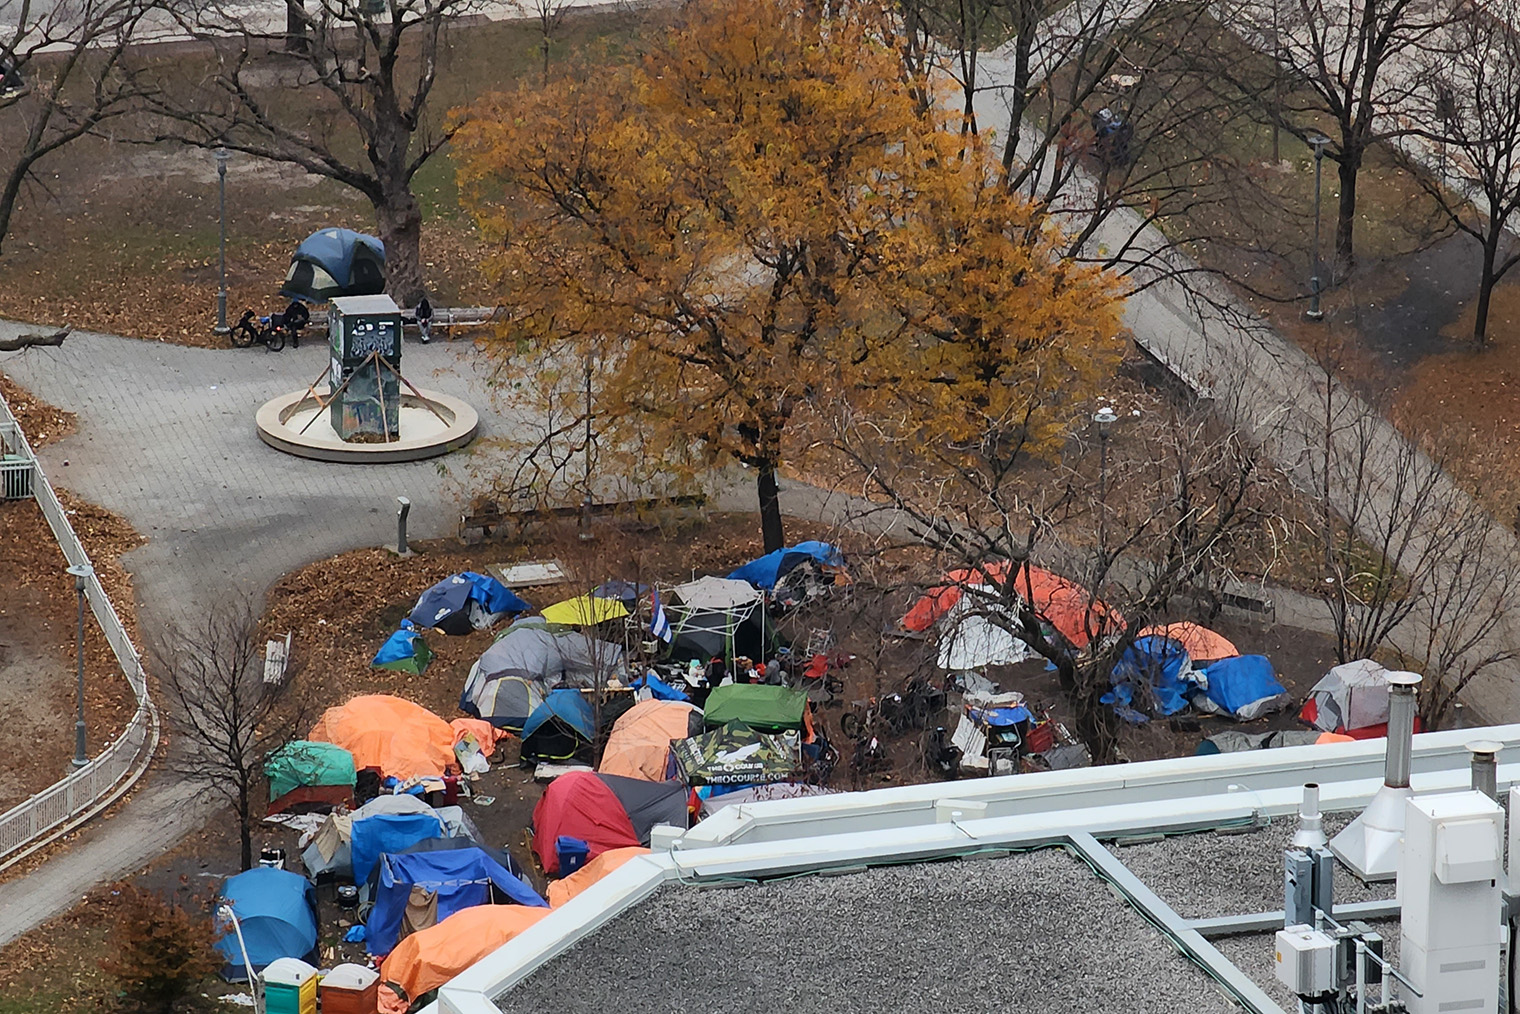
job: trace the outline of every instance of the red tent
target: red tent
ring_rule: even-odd
[[[556,841],[562,835],[584,840],[589,846],[589,859],[612,849],[649,845],[651,827],[661,823],[685,827],[688,814],[685,786],[679,781],[656,782],[586,771],[571,771],[550,782],[533,813],[533,848],[544,871],[552,875],[560,870]]]
[[[1035,610],[1079,650],[1089,644],[1088,613],[1099,633],[1120,628],[1124,621],[1118,612],[1100,601],[1093,601],[1083,587],[1027,562],[1014,573],[1014,588],[1021,598],[1027,597]],[[934,587],[914,604],[900,622],[904,629],[917,632],[925,631],[960,602],[966,587],[981,585],[1000,585],[1007,581],[1011,565],[1009,561],[997,561],[980,567],[954,570],[946,574],[946,583]]]

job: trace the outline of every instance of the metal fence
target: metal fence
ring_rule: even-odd
[[[145,674],[139,656],[97,576],[90,577],[84,594],[137,700],[137,709],[124,731],[97,756],[56,783],[0,815],[0,870],[7,868],[104,810],[134,786],[143,774],[156,751],[160,735],[160,718],[148,692]],[[89,564],[88,557],[8,404],[0,394],[0,499],[35,498],[69,565]]]

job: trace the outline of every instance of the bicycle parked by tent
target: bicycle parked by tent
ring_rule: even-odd
[[[253,309],[247,308],[228,334],[234,348],[248,348],[256,344],[264,345],[267,351],[282,351],[288,339],[293,347],[298,347],[301,332],[309,320],[309,316],[302,305],[299,312],[288,311],[284,314],[256,317]]]

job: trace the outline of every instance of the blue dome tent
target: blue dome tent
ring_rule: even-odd
[[[312,884],[300,875],[279,869],[259,867],[226,879],[218,900],[230,905],[241,929],[242,943],[230,922],[219,926],[224,932],[214,946],[228,960],[222,975],[231,981],[248,979],[248,970],[243,963],[243,945],[255,973],[281,957],[305,958],[316,949],[317,927]]]
[[[342,228],[325,228],[314,233],[301,242],[292,257],[289,270],[280,291],[280,295],[321,303],[340,296],[373,295],[384,292],[386,255],[383,243],[375,237]]]

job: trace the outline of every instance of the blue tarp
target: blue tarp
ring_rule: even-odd
[[[366,945],[370,954],[378,956],[389,953],[396,944],[412,887],[419,886],[436,893],[438,922],[460,910],[489,902],[492,885],[517,904],[535,907],[548,907],[545,901],[526,884],[480,849],[467,849],[382,856],[373,907],[366,923]]]
[[[473,572],[463,572],[460,576],[470,580],[473,585],[471,597],[482,604],[488,613],[524,614],[532,609],[531,605],[493,578]]]
[[[1264,655],[1244,655],[1215,662],[1203,670],[1207,683],[1206,697],[1229,715],[1246,720],[1253,719],[1286,697],[1287,690],[1276,680],[1273,666]]]
[[[1147,688],[1155,703],[1155,711],[1162,715],[1172,715],[1187,707],[1187,684],[1179,677],[1189,666],[1189,656],[1178,642],[1159,636],[1139,637],[1117,663],[1111,675],[1111,681],[1117,690],[1125,685]],[[1131,701],[1115,697],[1118,704],[1127,705]]]
[[[384,853],[399,852],[422,841],[445,836],[447,832],[442,821],[435,813],[379,814],[356,821],[352,824],[351,853],[354,879],[357,884],[365,884],[379,858]]]
[[[370,664],[374,667],[404,670],[422,674],[431,660],[432,656],[415,625],[408,619],[403,619],[398,630],[382,645]]]
[[[844,566],[844,557],[840,550],[831,544],[815,541],[805,541],[788,548],[780,549],[752,561],[731,572],[727,577],[734,580],[743,580],[760,589],[772,589],[780,579],[805,560],[811,559],[822,565],[836,567]]]
[[[689,702],[690,698],[687,694],[667,684],[656,675],[650,672],[629,683],[632,689],[637,690],[648,687],[653,698],[658,700],[669,701]]]
[[[492,578],[471,572],[461,572],[439,582],[422,593],[408,618],[417,627],[434,627],[456,635],[465,634],[474,628],[469,607],[471,601],[479,603],[480,611],[491,616],[528,612],[532,606]]]
[[[281,957],[305,958],[316,948],[317,926],[314,909],[312,884],[300,875],[279,869],[259,867],[226,879],[219,897],[229,902],[241,928],[243,945],[255,973]],[[214,945],[229,961],[222,974],[233,981],[248,978],[237,934],[230,923],[221,927],[226,932]]]

